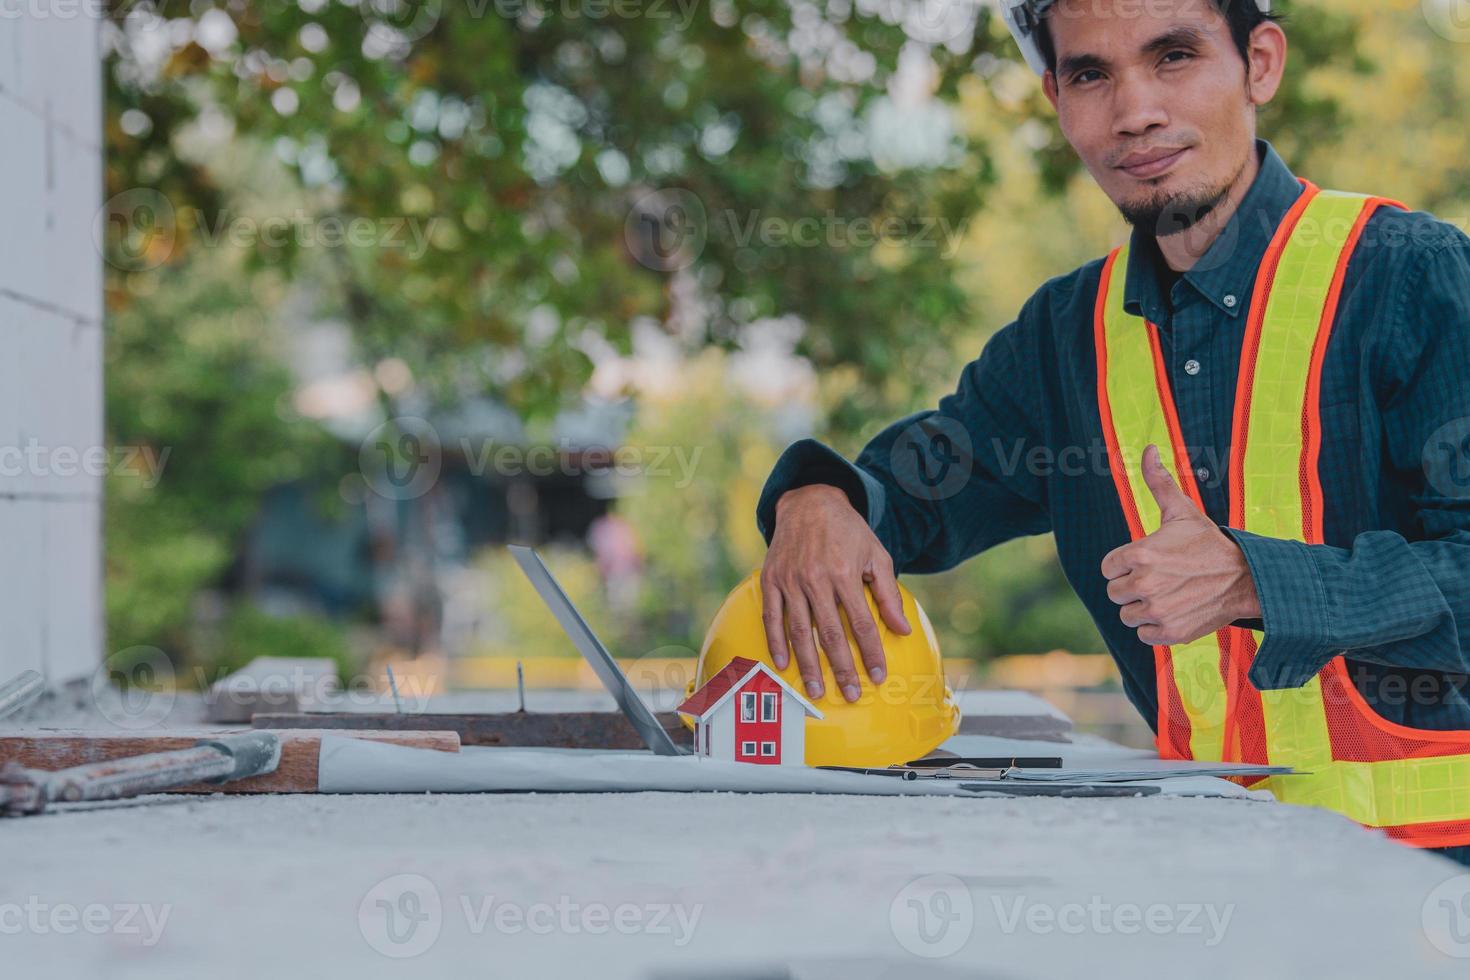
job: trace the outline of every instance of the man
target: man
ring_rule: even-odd
[[[892,424],[851,463],[811,439],[791,446],[776,465],[758,505],[757,521],[770,546],[762,577],[768,645],[779,668],[793,649],[810,696],[822,696],[822,653],[846,701],[859,698],[858,660],[875,685],[885,680],[881,633],[865,606],[869,587],[886,628],[906,634],[894,574],[939,572],[1007,539],[1053,531],[1064,570],[1116,658],[1128,697],[1155,728],[1164,757],[1283,763],[1312,774],[1268,781],[1283,800],[1331,807],[1412,846],[1470,848],[1470,596],[1470,240],[1449,225],[1382,200],[1327,193],[1297,181],[1269,144],[1256,139],[1256,113],[1278,90],[1286,60],[1287,38],[1264,2],[1220,0],[1062,0],[1058,3],[1006,0],[1008,20],[1043,82],[1063,132],[1093,177],[1134,228],[1127,248],[1043,285],[962,373],[957,390],[934,410]],[[841,617],[845,612],[858,651],[849,648]]]

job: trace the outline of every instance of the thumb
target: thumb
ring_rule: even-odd
[[[1184,493],[1162,461],[1158,445],[1149,445],[1144,452],[1142,470],[1144,479],[1160,508],[1162,524],[1192,517],[1198,514],[1198,508]]]

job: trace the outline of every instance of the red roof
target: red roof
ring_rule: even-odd
[[[675,711],[699,717],[705,713],[756,666],[757,662],[749,658],[735,657],[678,707]]]

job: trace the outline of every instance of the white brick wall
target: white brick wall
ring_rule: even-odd
[[[98,23],[86,6],[19,4],[0,8],[0,249],[0,683],[27,667],[39,669],[55,684],[89,673],[102,658],[101,479],[70,460],[102,446],[102,263],[92,231],[102,199],[102,89]]]

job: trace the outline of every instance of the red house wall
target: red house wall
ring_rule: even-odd
[[[735,710],[735,761],[763,764],[779,764],[781,760],[781,743],[782,689],[775,679],[759,671],[734,694]],[[743,698],[748,691],[756,694],[755,721],[744,721]],[[774,721],[762,721],[762,696],[766,694],[773,694],[775,705]],[[768,755],[762,752],[762,745],[773,745],[773,752]],[[747,742],[754,743],[754,753],[745,752]]]

